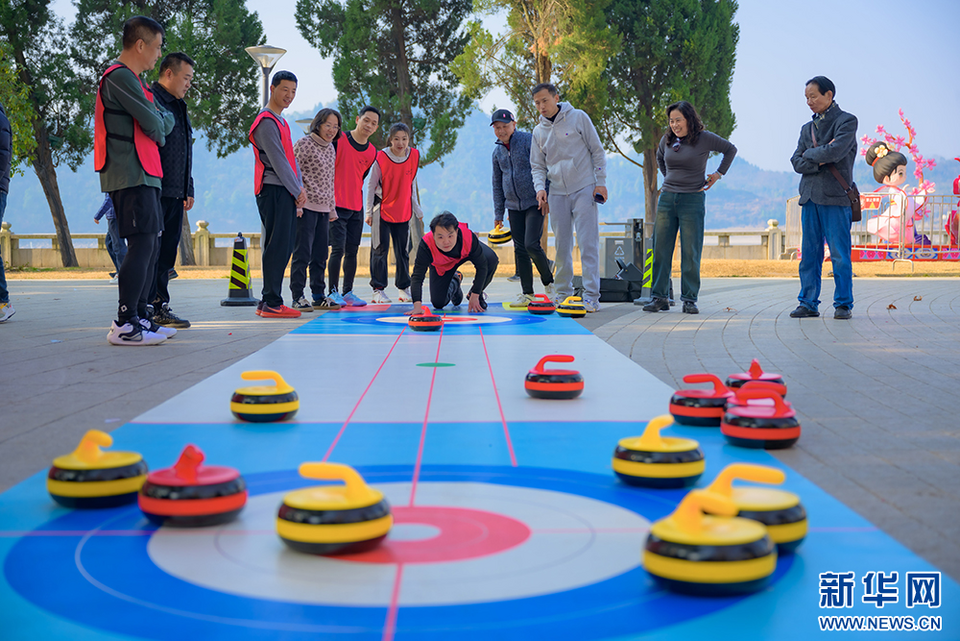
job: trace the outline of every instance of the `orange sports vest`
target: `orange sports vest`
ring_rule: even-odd
[[[378,153],[373,144],[369,143],[365,151],[361,152],[355,149],[345,134],[337,141],[337,149],[335,165],[335,178],[334,185],[336,206],[342,208],[354,211],[362,211],[364,207],[362,195],[362,188],[365,175],[375,160]]]
[[[112,138],[134,144],[136,149],[138,158],[143,169],[146,174],[155,177],[163,177],[162,168],[158,145],[143,132],[139,123],[126,111],[109,109],[105,108],[102,101],[102,84],[107,75],[119,68],[128,68],[121,63],[116,63],[105,70],[98,84],[95,108],[95,131],[94,150],[95,170],[99,172],[104,169],[107,159],[106,138]],[[126,136],[110,133],[106,129],[104,117],[105,113],[128,116],[133,120],[134,134],[132,139]],[[153,92],[137,78],[149,103],[153,104]]]
[[[280,131],[282,145],[287,160],[296,176],[298,174],[295,155],[293,149],[292,139],[289,127],[285,120],[277,118],[273,113],[268,110],[264,110],[259,113],[251,126],[249,133],[249,138],[255,157],[255,195],[261,192],[265,167],[260,157],[260,151],[254,140],[254,131],[263,117],[268,117],[276,123]]]
[[[468,257],[472,248],[473,240],[473,234],[468,228],[467,223],[458,223],[462,239],[462,250],[459,258],[446,255],[439,250],[434,239],[432,231],[423,236],[423,240],[428,246],[432,255],[432,265],[441,276]]]
[[[418,171],[419,161],[419,153],[417,149],[411,148],[408,157],[405,161],[398,163],[394,161],[383,151],[378,152],[376,160],[382,175],[381,184],[382,200],[380,214],[383,220],[393,223],[399,223],[408,222],[412,215],[412,185]]]

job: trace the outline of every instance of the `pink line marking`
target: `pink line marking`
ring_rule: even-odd
[[[413,507],[416,493],[426,435],[430,409],[437,371],[438,368],[434,367],[428,394],[425,416],[422,427],[412,482],[411,492],[408,507]],[[434,362],[438,363],[444,328],[442,324],[441,326],[437,349]]]
[[[369,390],[389,358],[400,339],[405,331],[406,327],[403,327],[397,337],[372,379],[363,392],[322,459],[321,462],[327,462],[337,444],[365,396]]]
[[[392,641],[396,631],[396,623],[398,616],[398,605],[402,575],[404,566],[403,562],[397,565],[397,570],[391,596],[390,604],[388,610],[383,632],[382,641]]]
[[[500,415],[505,437],[509,452],[512,466],[517,467],[518,465],[508,427],[502,407],[501,401],[497,389],[491,363],[486,346],[482,330],[482,326],[478,326],[478,328],[485,355],[487,361],[498,409]]]

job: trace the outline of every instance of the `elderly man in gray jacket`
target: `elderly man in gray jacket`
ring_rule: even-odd
[[[586,113],[560,101],[557,89],[553,84],[543,83],[533,88],[532,95],[540,116],[539,124],[534,128],[530,157],[532,172],[538,203],[549,205],[556,249],[556,263],[555,282],[559,300],[573,294],[573,232],[575,227],[580,250],[586,312],[599,312],[599,228],[597,204],[607,200],[605,154],[595,127]],[[547,178],[550,184],[549,198],[546,191]]]

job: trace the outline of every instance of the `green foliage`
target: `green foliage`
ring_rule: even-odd
[[[459,129],[470,110],[471,98],[459,91],[457,79],[449,69],[454,58],[462,52],[468,38],[462,25],[471,8],[469,0],[297,0],[296,20],[299,31],[323,56],[333,56],[333,81],[338,93],[338,105],[348,130],[362,106],[373,105],[383,113],[380,129],[372,141],[378,146],[385,146],[386,131],[392,123],[403,122],[412,128],[412,145],[421,149],[421,166],[440,160],[454,149]]]
[[[13,174],[22,174],[21,164],[27,161],[36,148],[36,142],[34,138],[33,123],[34,114],[29,96],[29,87],[22,82],[13,63],[13,51],[8,42],[0,41],[0,100],[11,126],[13,147],[11,169]]]
[[[186,97],[194,129],[205,132],[208,149],[214,149],[221,158],[246,144],[248,128],[260,108],[257,67],[243,48],[265,43],[262,26],[256,14],[248,11],[244,2],[233,0],[189,0],[178,2],[171,0],[141,1],[117,0],[77,0],[78,15],[71,31],[72,40],[71,55],[82,72],[87,94],[94,96],[100,73],[120,54],[123,21],[135,15],[145,15],[155,19],[165,27],[165,52],[183,51],[196,61],[193,84]],[[159,64],[147,75],[150,82],[158,78]]]

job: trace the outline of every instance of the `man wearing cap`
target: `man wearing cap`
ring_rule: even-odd
[[[553,299],[556,295],[549,261],[540,241],[544,230],[544,216],[548,211],[546,203],[538,204],[530,162],[531,134],[517,130],[514,116],[509,110],[499,109],[493,113],[491,125],[497,138],[492,157],[493,169],[493,198],[496,229],[502,227],[505,208],[508,212],[514,248],[517,273],[520,277],[522,291],[513,306],[524,307],[533,299],[534,290],[531,260],[536,266],[547,296]]]

